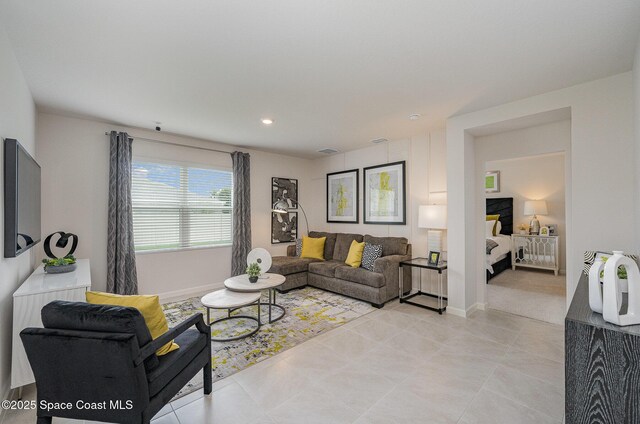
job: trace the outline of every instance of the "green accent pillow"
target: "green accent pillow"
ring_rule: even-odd
[[[500,215],[498,214],[494,215],[486,215],[486,221],[495,221],[492,232],[493,236],[496,236],[497,225],[498,219],[499,221]]]

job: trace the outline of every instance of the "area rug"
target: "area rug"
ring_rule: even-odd
[[[309,287],[277,295],[277,303],[283,306],[287,312],[283,319],[267,325],[267,307],[263,306],[261,310],[263,324],[258,333],[244,339],[227,342],[212,342],[212,356],[213,382],[220,380],[299,344],[316,336],[376,310],[368,303]],[[195,313],[207,314],[198,296],[181,301],[165,303],[162,306],[170,327],[174,326]],[[255,326],[255,321],[240,319],[217,323],[212,330],[212,335],[216,337],[225,337],[251,331]],[[179,398],[203,387],[202,374],[198,373],[174,398]],[[257,316],[257,306],[251,306],[234,312],[233,314]],[[211,320],[227,316],[226,311],[211,310]],[[273,309],[274,316],[279,313],[279,309]]]

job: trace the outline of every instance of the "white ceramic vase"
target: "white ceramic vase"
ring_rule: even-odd
[[[613,251],[613,256],[609,258],[604,266],[604,276],[602,296],[602,313],[605,320],[611,323],[621,326],[640,324],[640,271],[636,263],[633,259],[623,256],[623,251]],[[628,306],[626,314],[621,315],[620,310],[622,306],[622,288],[619,279],[617,275],[617,271],[620,266],[624,266],[627,272],[628,288]],[[590,291],[590,307],[591,305],[591,289]],[[590,290],[591,288],[591,277],[590,279]],[[592,274],[590,269],[590,278]]]
[[[593,312],[602,313],[603,309],[603,289],[600,280],[600,274],[604,267],[604,263],[600,257],[596,258],[589,270],[589,305]]]

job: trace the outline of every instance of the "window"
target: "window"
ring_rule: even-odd
[[[176,164],[168,164],[134,160],[132,178],[132,201],[135,249],[138,252],[226,245],[231,245],[232,221],[232,172],[223,170],[200,168]]]

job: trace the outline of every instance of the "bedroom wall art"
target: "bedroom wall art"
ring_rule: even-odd
[[[359,223],[359,169],[352,170],[330,173],[326,175],[327,210],[326,221],[329,223]]]
[[[485,189],[486,193],[500,193],[500,171],[487,171],[485,177]]]
[[[405,161],[397,162],[364,168],[364,189],[363,196],[364,212],[363,221],[365,224],[406,225],[406,187],[405,183],[406,171],[406,165]]]

